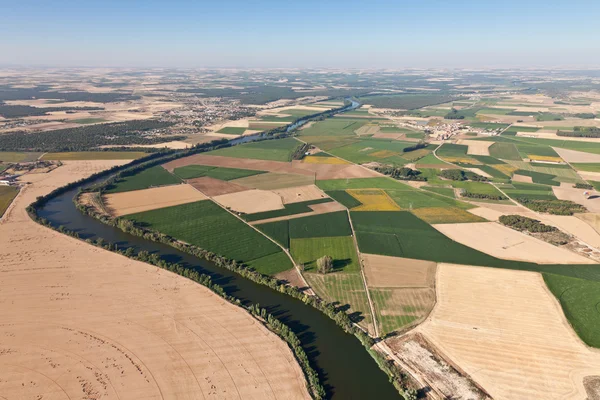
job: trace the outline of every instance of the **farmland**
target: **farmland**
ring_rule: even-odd
[[[187,166],[174,169],[174,174],[183,179],[190,179],[205,176],[226,181],[252,176],[264,173],[266,171],[259,171],[233,168],[215,167],[199,165],[190,165]]]
[[[298,264],[304,265],[305,270],[311,272],[316,272],[316,260],[326,255],[332,256],[333,262],[333,268],[334,272],[356,272],[360,269],[356,252],[352,238],[348,236],[343,236],[339,237],[332,237],[294,238],[290,239],[290,247],[292,255]]]
[[[83,152],[76,152],[46,153],[40,158],[43,160],[114,160],[118,159],[123,160],[131,160],[143,157],[147,155],[147,153],[142,152],[112,151],[114,152],[106,151],[87,151]]]
[[[186,242],[235,260],[251,262],[282,251],[279,247],[232,215],[209,200],[204,200],[197,202],[128,215],[127,218],[147,226],[152,229],[165,233]],[[293,267],[289,258],[287,263],[281,263],[275,267],[267,265],[262,271],[271,273],[284,271]],[[264,266],[264,262],[256,261],[256,266]]]
[[[180,179],[170,173],[160,166],[154,166],[132,175],[121,178],[105,191],[108,193],[115,193],[135,190],[146,189],[152,187],[177,184],[181,183]]]
[[[8,186],[0,186],[0,218],[1,218],[16,196],[19,191],[16,187]]]
[[[215,150],[206,154],[239,158],[256,159],[262,160],[281,161],[286,162],[291,161],[292,154],[303,144],[292,138],[285,138],[283,139],[278,139],[248,143],[236,146]]]

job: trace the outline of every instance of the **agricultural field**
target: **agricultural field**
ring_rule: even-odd
[[[19,192],[18,188],[11,186],[0,186],[0,218],[1,218]]]
[[[161,186],[179,184],[181,180],[160,166],[155,166],[150,168],[142,170],[134,175],[123,177],[117,181],[106,190],[106,193],[114,193],[138,190]]]
[[[281,263],[276,266],[270,266],[258,260],[262,258],[282,251],[278,246],[240,220],[209,200],[202,201],[128,215],[127,218],[140,223],[146,224],[149,228],[165,233],[178,239],[235,260],[246,262],[256,261],[255,264],[264,268],[258,271],[271,274],[284,271],[293,267],[290,259],[287,263]]]
[[[297,140],[292,138],[286,138],[282,139],[278,139],[248,143],[216,150],[206,153],[209,155],[223,156],[230,157],[252,159],[277,161],[288,162],[292,160],[292,154],[303,144]]]
[[[174,174],[183,179],[191,179],[205,176],[226,181],[243,178],[260,174],[266,173],[266,171],[259,171],[234,168],[217,167],[198,165],[190,165],[174,169]]]
[[[115,151],[88,151],[84,152],[45,153],[41,158],[43,160],[118,160],[132,160],[146,156],[149,153],[139,152]]]
[[[216,132],[219,133],[230,135],[241,135],[248,129],[244,127],[225,127],[221,129]]]
[[[335,237],[290,238],[290,246],[291,254],[298,264],[303,265],[306,272],[317,272],[316,260],[326,255],[332,256],[333,262],[333,272],[342,272],[347,273],[360,271],[360,268],[353,240],[350,236],[339,236]]]
[[[10,152],[0,151],[0,161],[2,162],[9,163],[28,162],[37,160],[43,153],[37,152]]]

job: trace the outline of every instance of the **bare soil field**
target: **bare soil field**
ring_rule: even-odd
[[[376,172],[357,165],[343,165],[321,164],[302,163],[301,161],[292,161],[292,165],[296,168],[315,173],[317,181],[318,180],[354,178],[359,178],[381,176]]]
[[[521,175],[517,174],[514,174],[512,178],[512,180],[516,182],[527,183],[533,183],[532,177],[528,176]]]
[[[559,187],[552,186],[553,192],[558,199],[563,200],[569,200],[582,205],[587,208],[591,212],[596,213],[600,213],[600,195],[596,192],[592,192],[592,196],[587,200],[583,194],[586,191],[583,189],[577,189],[572,187],[572,184],[564,184]]]
[[[273,190],[274,193],[280,196],[283,203],[287,204],[306,201],[318,199],[328,197],[323,191],[313,184],[313,185],[300,186],[278,189]]]
[[[424,287],[433,286],[435,277],[436,262],[404,258],[361,253],[366,276],[369,287]]]
[[[443,355],[461,368],[488,392],[495,399],[517,400],[544,399],[586,399],[586,393],[583,383],[585,376],[596,375],[600,368],[600,352],[586,347],[579,339],[568,323],[558,302],[546,287],[541,275],[532,272],[440,264],[437,275],[437,304],[426,322],[417,328]]]
[[[600,154],[595,154],[572,150],[565,149],[554,147],[553,148],[559,155],[562,159],[570,163],[600,163]]]
[[[245,312],[221,299],[204,287],[164,270],[99,249],[36,224],[24,210],[35,198],[69,182],[123,162],[117,161],[72,161],[49,173],[30,177],[33,184],[26,187],[0,226],[0,309],[2,348],[0,355],[0,392],[5,398],[100,399],[141,399],[231,397],[255,399],[272,398],[309,398],[301,371],[287,345]]]
[[[585,213],[583,214],[575,214],[575,217],[583,221],[591,227],[597,232],[600,233],[600,214],[592,213]]]
[[[238,212],[249,213],[254,213],[282,209],[283,205],[280,196],[272,192],[264,190],[252,189],[240,192],[231,193],[213,197],[216,202],[226,207]]]
[[[224,181],[217,179],[209,177],[201,177],[197,178],[186,180],[186,182],[207,196],[211,197],[226,194],[239,192],[247,190],[248,188],[228,181]]]
[[[230,181],[231,182],[245,187],[266,190],[272,190],[283,189],[293,187],[310,185],[314,183],[314,177],[306,175],[283,173],[265,173],[237,179]]]
[[[112,216],[119,216],[182,204],[203,200],[208,198],[189,184],[181,184],[119,193],[107,194],[103,196],[103,200],[106,207]]]
[[[280,280],[284,281],[288,284],[292,286],[299,287],[297,288],[302,289],[306,287],[306,285],[303,280],[296,268],[290,268],[292,269],[275,274],[274,277]]]
[[[433,392],[440,398],[463,400],[489,399],[486,393],[475,384],[471,379],[442,357],[434,346],[425,339],[421,333],[412,333],[406,336],[388,339],[386,343],[389,349],[393,351],[394,355],[412,370],[417,371],[420,377],[431,387]]]
[[[440,224],[432,225],[439,231],[450,238],[462,244],[483,252],[492,256],[504,259],[531,262],[543,264],[591,264],[595,262],[564,249],[552,245],[494,222],[482,222],[478,223]]]

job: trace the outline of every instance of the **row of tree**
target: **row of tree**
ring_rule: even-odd
[[[486,182],[490,180],[488,178],[470,171],[463,170],[457,169],[445,169],[438,175],[443,178],[455,181],[465,181],[467,180],[481,182]]]
[[[428,179],[422,175],[421,171],[405,167],[381,166],[375,166],[374,170],[383,174],[391,177],[398,180],[424,181]]]
[[[518,215],[501,215],[498,221],[504,225],[520,231],[526,231],[532,233],[540,233],[553,232],[558,231],[556,227],[547,225],[542,223],[538,220]]]

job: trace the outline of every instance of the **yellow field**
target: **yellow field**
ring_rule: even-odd
[[[510,164],[498,164],[496,165],[491,165],[492,167],[508,176],[512,176],[513,173],[519,169],[519,168]]]
[[[537,161],[541,161],[558,162],[562,162],[563,160],[559,157],[548,156],[530,155],[528,153],[528,157],[530,160]]]
[[[362,205],[352,209],[352,211],[397,211],[402,209],[387,195],[387,193],[380,189],[354,189],[346,191],[348,193],[362,203]]]
[[[375,157],[378,158],[386,158],[394,156],[401,154],[399,153],[388,150],[382,150],[380,151],[374,152],[369,154],[369,156]]]
[[[485,222],[486,220],[480,217],[460,209],[451,207],[427,207],[423,208],[414,209],[413,212],[419,218],[431,224],[456,223],[481,222]]]
[[[447,162],[454,163],[465,163],[473,165],[482,165],[482,163],[475,159],[467,157],[439,157],[443,160]]]
[[[350,164],[350,163],[344,160],[334,157],[311,156],[306,156],[303,160],[304,163],[315,164],[331,164],[335,165],[344,164]]]

